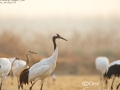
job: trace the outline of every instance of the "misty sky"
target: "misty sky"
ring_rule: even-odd
[[[0,28],[16,28],[23,29],[25,28],[37,30],[39,29],[44,30],[53,30],[60,29],[58,30],[65,29],[89,29],[99,27],[105,28],[111,26],[111,27],[116,29],[120,28],[119,26],[120,18],[120,0],[26,0],[24,1],[11,4],[0,4]]]
[[[75,17],[95,17],[100,16],[105,17],[116,16],[120,17],[120,0],[24,0],[26,1],[18,2],[15,4],[0,4],[0,17],[4,18],[9,17],[26,17],[30,18],[41,17],[47,18],[45,17]]]

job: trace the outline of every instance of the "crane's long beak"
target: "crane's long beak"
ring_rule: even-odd
[[[68,41],[68,40],[60,36],[60,38],[66,41]]]
[[[36,54],[38,53],[34,52],[31,51],[32,54]]]

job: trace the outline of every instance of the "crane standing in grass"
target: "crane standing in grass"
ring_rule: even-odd
[[[96,68],[99,72],[100,71],[101,76],[100,74],[101,78],[101,85],[103,81],[103,76],[107,68],[109,63],[109,59],[106,57],[104,57],[100,56],[102,57],[97,57],[95,61]],[[107,85],[107,79],[106,81],[106,87]],[[102,86],[103,86],[103,85],[102,84]]]
[[[10,58],[10,60],[12,63],[12,68],[13,76],[14,74],[17,78],[18,84],[18,90],[19,90],[20,85],[19,87],[19,81],[20,73],[25,69],[28,67],[29,67],[29,56],[27,55],[32,54],[38,54],[36,53],[31,51],[27,51],[26,54],[26,59],[27,57],[26,63],[24,60],[20,60],[17,58]]]
[[[55,34],[52,39],[53,41],[54,48],[54,52],[53,53],[51,57],[50,55],[50,57],[43,60],[35,64],[31,67],[27,69],[26,69],[21,73],[20,77],[19,81],[20,79],[20,85],[25,84],[29,84],[27,83],[33,81],[35,82],[31,85],[30,90],[32,90],[33,85],[40,79],[41,81],[41,86],[40,90],[42,90],[43,84],[45,80],[53,71],[56,66],[57,58],[58,54],[58,50],[56,42],[56,39],[62,39],[66,41],[68,41],[62,37],[58,34]]]
[[[117,60],[113,62],[109,64],[109,65],[105,73],[104,74],[104,78],[105,80],[113,78],[111,86],[111,90],[113,90],[113,84],[116,77],[118,77],[119,79],[120,75],[120,60]],[[116,90],[118,90],[118,89],[120,85],[120,83],[119,83],[116,88]]]
[[[5,58],[0,58],[0,79],[1,77],[0,90],[1,90],[2,86],[2,84],[5,80],[7,76],[10,71],[11,67],[11,61],[10,63],[9,59]]]

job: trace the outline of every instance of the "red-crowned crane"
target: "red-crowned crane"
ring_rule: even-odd
[[[38,54],[34,52],[28,50],[26,53],[26,63],[24,60],[20,60],[17,58],[10,58],[10,60],[12,63],[12,67],[11,68],[14,76],[15,75],[17,77],[18,83],[18,90],[19,90],[20,85],[19,87],[19,81],[20,73],[25,69],[28,67],[29,67],[29,56],[27,55],[32,54]]]
[[[100,73],[101,75],[100,74],[101,78],[101,85],[103,81],[103,76],[107,68],[109,63],[109,59],[106,57],[100,56],[96,58],[95,62],[96,68]],[[106,81],[106,88],[107,86],[107,79]]]
[[[104,74],[104,78],[105,80],[113,78],[113,80],[111,86],[111,90],[113,90],[113,84],[116,76],[117,77],[119,78],[120,76],[120,60],[115,60],[117,61],[112,61],[114,62],[110,63],[105,73]],[[118,90],[118,89],[120,85],[120,83],[119,83],[116,88],[116,90]]]
[[[57,58],[58,54],[58,50],[56,42],[56,39],[62,39],[66,41],[68,41],[62,37],[58,34],[55,34],[52,39],[53,40],[54,50],[53,54],[48,58],[45,59],[35,64],[31,67],[27,69],[26,69],[21,73],[20,77],[19,81],[20,79],[20,85],[25,84],[29,84],[27,83],[33,81],[35,82],[31,85],[30,90],[32,90],[33,85],[39,80],[41,80],[41,86],[40,90],[42,90],[43,85],[46,78],[52,73],[56,66]]]
[[[11,67],[11,63],[9,59],[7,58],[0,58],[0,79],[1,77],[0,90],[1,90],[2,86],[2,84],[5,80],[7,76],[10,71]]]

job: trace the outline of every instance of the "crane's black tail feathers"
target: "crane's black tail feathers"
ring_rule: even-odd
[[[120,75],[120,65],[116,64],[114,65],[113,65],[110,67],[109,67],[108,71],[105,72],[104,77],[104,78],[108,78],[109,80],[112,76],[119,77]]]
[[[28,68],[26,69],[25,69],[21,72],[19,80],[20,84],[20,86],[23,84],[28,84],[28,80],[29,76],[28,78],[29,72],[29,68]]]

